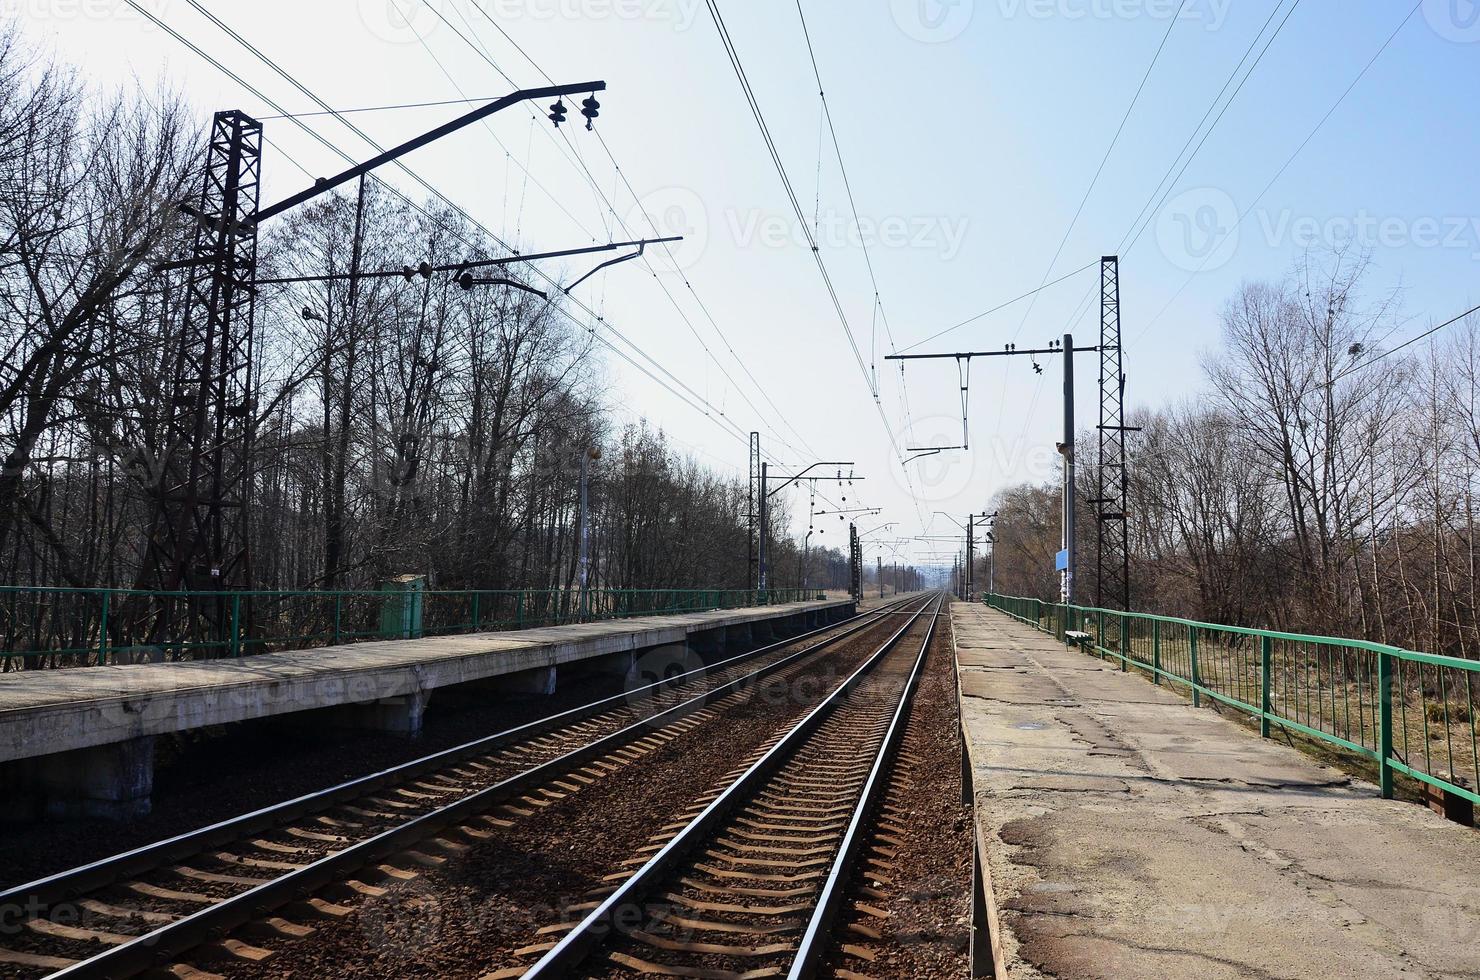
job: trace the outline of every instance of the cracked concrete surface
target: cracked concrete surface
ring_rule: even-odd
[[[976,792],[976,815],[986,842],[1010,977],[1258,978],[1361,977],[1480,978],[1480,835],[1414,805],[1382,800],[1376,789],[1183,700],[981,605],[951,605],[961,675],[962,709]]]

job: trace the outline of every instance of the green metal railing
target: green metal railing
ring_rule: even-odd
[[[373,640],[532,628],[580,622],[796,602],[820,596],[816,590],[799,590],[592,589],[583,615],[579,592],[551,590],[452,590],[161,592],[124,589],[0,586],[0,671],[228,657]]]
[[[1401,774],[1478,804],[1480,765],[1476,693],[1480,686],[1480,661],[1412,651],[1367,641],[1204,623],[1173,617],[1046,602],[1035,599],[990,594],[986,604],[1120,666],[1145,673],[1153,683],[1179,685],[1189,691],[1195,707],[1207,700],[1242,711],[1258,720],[1261,735],[1268,738],[1275,727],[1304,735],[1376,762],[1382,796],[1393,797],[1395,775]]]

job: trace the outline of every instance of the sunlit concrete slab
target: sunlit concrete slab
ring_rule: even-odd
[[[976,603],[952,605],[975,814],[997,912],[997,941],[1009,977],[1181,978],[1480,977],[1480,834],[1416,805],[1380,799],[1377,789],[1148,683]]]

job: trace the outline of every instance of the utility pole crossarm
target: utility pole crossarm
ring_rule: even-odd
[[[769,498],[793,483],[805,477],[807,473],[818,467],[825,466],[851,467],[857,464],[851,462],[821,461],[809,465],[798,473],[790,476],[780,475],[772,477],[767,475],[766,480],[784,480],[775,490],[765,490],[764,495]],[[840,482],[844,480],[861,480],[863,477],[813,477],[809,479],[833,482]]]
[[[319,179],[313,186],[268,207],[259,210],[246,219],[247,223],[257,224],[301,204],[346,182],[354,179],[421,147],[460,130],[504,109],[524,101],[602,91],[606,89],[605,81],[590,81],[576,84],[556,85],[516,91],[478,108],[380,154],[333,177]]]
[[[942,359],[967,359],[979,357],[1017,356],[1038,354],[1047,355],[1061,354],[1066,351],[1058,346],[1049,348],[1019,349],[993,351],[949,352],[943,353],[886,355],[884,359],[892,361]],[[1072,353],[1089,352],[1096,352],[1101,349],[1097,346],[1082,346],[1072,348]]]

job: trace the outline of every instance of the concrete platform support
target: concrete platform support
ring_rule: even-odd
[[[732,647],[729,641],[729,628],[723,627],[689,635],[688,642],[689,649],[706,663],[711,663],[724,658],[732,649],[736,654],[744,652],[745,647]]]
[[[422,692],[324,709],[322,723],[335,727],[417,736],[421,733],[425,711],[430,697],[430,692]]]
[[[498,690],[505,693],[549,696],[555,693],[557,684],[558,668],[553,666],[520,672],[495,679],[494,684]],[[596,668],[596,673],[607,673],[615,668],[609,661]]]
[[[141,738],[12,762],[0,768],[0,819],[29,820],[45,817],[69,819],[84,818],[126,819],[148,815],[154,777],[154,737]]]
[[[755,639],[751,624],[742,623],[728,626],[724,631],[724,646],[726,655],[735,655],[754,648],[760,645]]]

